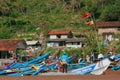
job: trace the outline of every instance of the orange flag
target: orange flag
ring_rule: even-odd
[[[89,25],[93,25],[94,23],[94,21],[90,21],[85,23],[85,24]]]

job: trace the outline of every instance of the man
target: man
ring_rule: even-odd
[[[94,62],[97,62],[98,60],[98,54],[96,50],[95,49],[93,53],[94,57]]]
[[[68,57],[66,52],[64,50],[62,57],[61,55],[60,59],[62,62],[62,70],[63,74],[65,71],[67,74],[67,69]]]

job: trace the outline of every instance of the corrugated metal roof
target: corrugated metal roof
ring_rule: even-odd
[[[0,42],[0,51],[12,51],[18,48],[19,48],[20,44],[23,43],[25,47],[26,45],[26,44],[25,40],[17,39],[1,39]],[[20,46],[20,48],[21,48],[21,47]]]
[[[120,27],[120,21],[110,21],[112,22],[108,21],[110,22],[97,22],[96,25],[98,27]]]

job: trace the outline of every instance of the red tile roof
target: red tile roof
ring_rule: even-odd
[[[21,42],[24,42],[22,43],[26,44],[24,40],[12,39],[1,39],[0,42],[0,51],[12,51],[18,48],[18,44]]]
[[[55,30],[51,31],[47,34],[52,35],[62,34],[65,35],[63,34],[68,34],[72,31],[70,30]]]
[[[98,27],[120,27],[120,21],[114,21],[110,22],[97,22],[96,25]]]

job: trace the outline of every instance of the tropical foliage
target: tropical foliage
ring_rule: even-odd
[[[89,46],[87,47],[85,51],[87,52],[94,48],[97,48],[98,52],[100,50],[104,50],[104,48],[100,47],[99,47],[98,43],[102,44],[101,43],[100,39],[97,37],[95,36],[99,36],[96,33],[95,25],[93,26],[89,26],[85,24],[85,22],[92,19],[93,20],[96,22],[97,21],[120,21],[120,0],[0,0],[0,39],[19,38],[36,39],[40,39],[40,33],[44,34],[44,36],[47,36],[48,31],[52,30],[53,29],[68,29],[73,31],[78,34],[85,35],[86,37],[86,41]],[[91,13],[91,17],[87,19],[82,19],[81,17],[85,12],[89,12]]]
[[[85,22],[86,21],[81,19],[81,15],[88,11],[89,12],[90,12],[95,20],[109,21],[113,21],[120,20],[120,8],[119,3],[120,5],[120,0],[0,0],[0,39],[7,38],[13,38],[18,37],[18,35],[22,34],[37,33],[34,36],[38,37],[39,33],[37,32],[42,31],[46,34],[49,30],[54,29],[79,29],[81,27],[87,26],[84,24]],[[31,37],[33,37],[32,35]],[[39,31],[38,30],[39,28]]]

